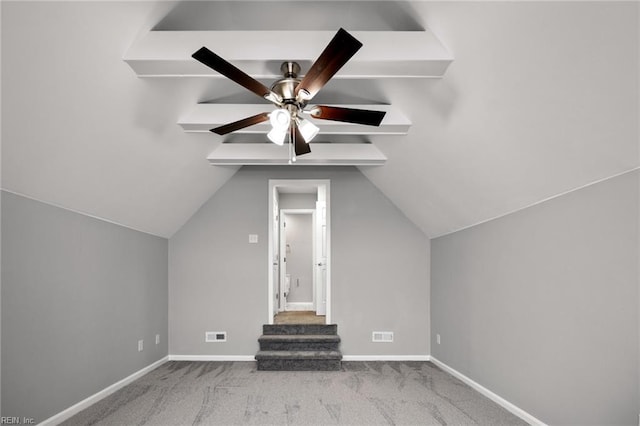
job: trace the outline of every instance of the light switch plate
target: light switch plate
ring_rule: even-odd
[[[249,234],[249,243],[256,244],[254,243],[258,243],[258,235],[256,234]]]

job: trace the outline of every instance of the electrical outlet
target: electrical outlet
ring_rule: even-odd
[[[139,352],[143,351],[144,340],[143,342],[143,340],[139,340],[138,343],[138,350]]]
[[[256,234],[249,234],[249,243],[254,244],[258,243],[258,235]]]
[[[155,343],[157,346],[160,342],[160,335],[158,334],[156,334],[155,339]]]
[[[436,342],[437,344],[441,344],[441,338],[440,334],[436,334]]]

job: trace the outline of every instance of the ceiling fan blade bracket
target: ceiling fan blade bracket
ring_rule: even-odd
[[[278,106],[282,106],[283,104],[283,99],[279,95],[272,91],[268,92],[270,93],[264,95],[263,98],[268,101],[272,102]]]
[[[310,93],[310,92],[303,88],[300,88],[296,96],[296,101],[299,103],[305,103],[311,99],[312,97]]]

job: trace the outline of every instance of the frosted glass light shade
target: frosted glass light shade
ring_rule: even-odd
[[[291,116],[288,110],[282,109],[276,109],[269,114],[271,124],[274,130],[277,129],[284,132],[288,129],[291,120]]]
[[[312,123],[308,119],[304,119],[298,122],[298,128],[306,143],[308,143],[319,133],[319,128]]]
[[[267,135],[270,140],[274,143],[278,145],[283,145],[284,142],[288,132],[287,133],[288,127],[283,130],[274,127],[273,129],[269,131]]]

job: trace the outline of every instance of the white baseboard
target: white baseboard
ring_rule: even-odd
[[[140,370],[102,390],[55,415],[38,424],[41,426],[57,425],[62,422],[70,418],[76,414],[101,400],[134,381],[168,361],[169,357],[167,356]]]
[[[432,358],[428,355],[343,355],[342,361],[428,361]]]
[[[169,355],[168,359],[171,361],[255,361],[255,355]]]
[[[456,370],[431,356],[430,357],[430,361],[444,371],[457,378],[468,385],[472,388],[528,423],[535,426],[547,426],[545,423],[518,407],[498,395]]]
[[[431,359],[429,355],[344,355],[342,360],[345,361],[428,361]],[[255,361],[255,355],[169,355],[169,361]]]

